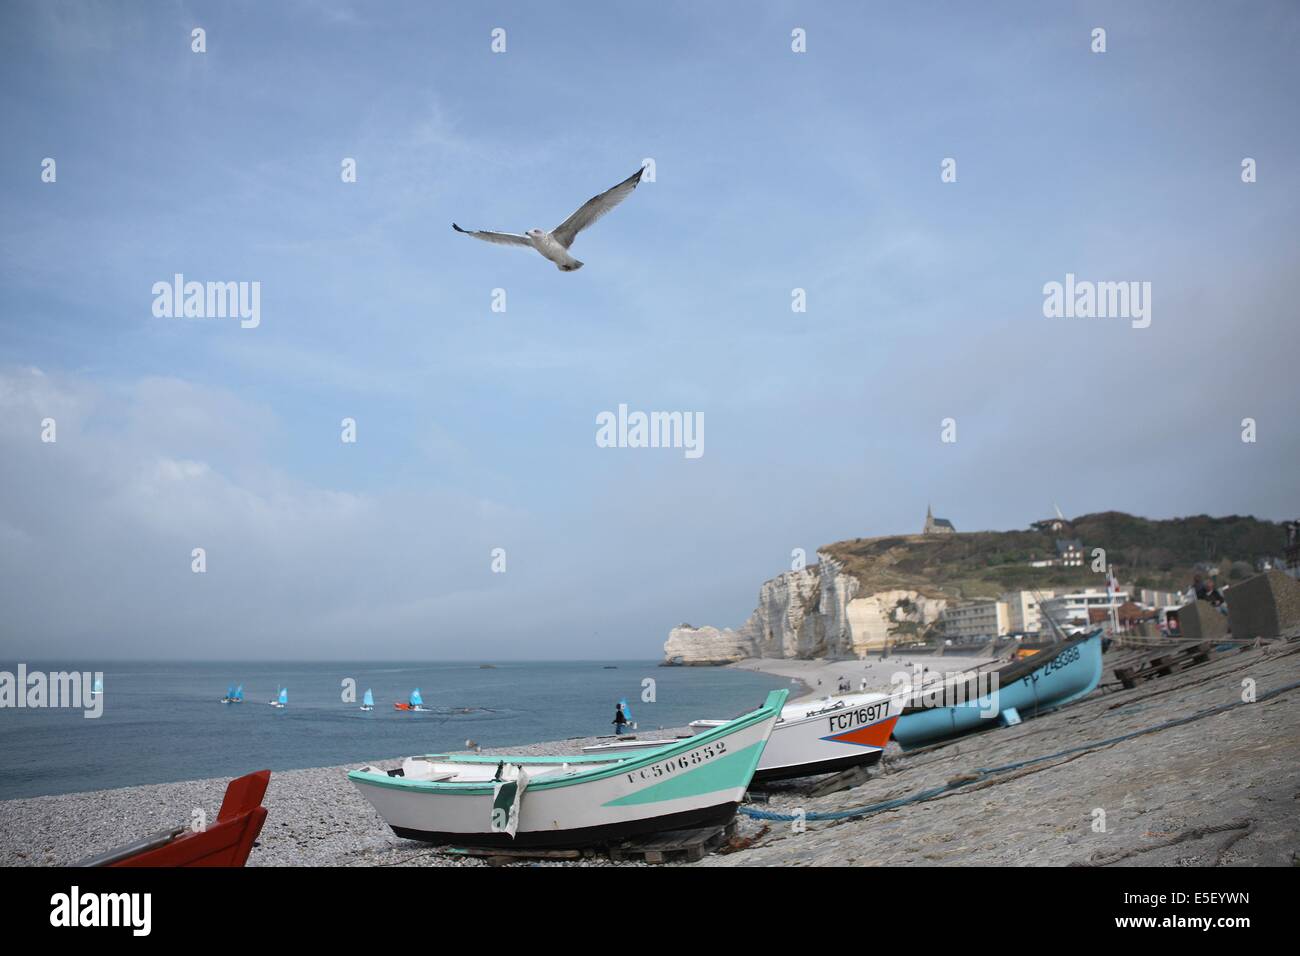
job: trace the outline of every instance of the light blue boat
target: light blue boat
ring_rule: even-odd
[[[373,711],[375,706],[372,691],[368,687],[363,696],[363,700],[360,710]]]
[[[1092,692],[1099,683],[1102,672],[1102,631],[1096,630],[1087,636],[1069,641],[1007,665],[996,671],[972,676],[969,680],[945,684],[914,699],[903,712],[894,728],[893,738],[905,747],[914,747],[1000,724],[1011,724],[1072,702]],[[997,675],[997,684],[990,685],[992,675]]]

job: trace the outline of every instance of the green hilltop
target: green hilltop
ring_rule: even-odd
[[[818,549],[842,564],[845,572],[858,580],[867,593],[895,588],[914,589],[930,596],[966,599],[992,598],[1005,591],[1104,586],[1104,575],[1092,570],[1093,548],[1103,548],[1124,587],[1185,590],[1199,567],[1216,568],[1220,586],[1254,574],[1258,560],[1281,556],[1286,536],[1282,524],[1246,516],[1213,517],[1202,515],[1156,521],[1113,511],[1086,515],[1067,521],[1063,530],[984,531],[934,535],[911,535],[845,540]],[[1085,560],[1082,568],[1030,567],[1030,561],[1055,558],[1057,539],[1080,539]]]

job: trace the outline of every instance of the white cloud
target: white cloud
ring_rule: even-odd
[[[487,540],[528,540],[529,520],[503,503],[434,488],[364,494],[302,482],[281,470],[265,445],[254,440],[236,455],[241,430],[285,430],[273,414],[223,390],[174,379],[148,379],[111,387],[67,375],[18,370],[0,372],[0,456],[7,464],[0,478],[0,599],[8,610],[0,650],[111,655],[226,656],[277,654],[316,657],[375,649],[384,654],[447,658],[467,651],[458,641],[475,632],[475,612],[501,582],[489,574]],[[240,467],[223,467],[193,450],[207,445]],[[40,421],[56,417],[57,442],[42,443]],[[207,573],[191,572],[191,550],[206,550]],[[509,627],[510,610],[497,607],[498,623]]]

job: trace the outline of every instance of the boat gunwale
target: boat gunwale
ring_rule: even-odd
[[[841,703],[838,707],[832,705],[814,713],[809,713],[796,717],[786,717],[780,714],[774,729],[798,726],[832,714],[838,714],[866,705],[897,700],[901,702],[899,712],[899,716],[906,707],[906,700],[913,695],[913,689],[910,685],[894,693],[876,692],[855,692],[851,694],[817,699],[809,702],[799,701],[784,706],[788,707],[795,706],[812,706],[823,701],[832,699]],[[842,703],[847,697],[870,697],[875,699],[865,703],[853,704]],[[711,718],[692,721],[687,725],[693,727],[707,720],[716,720]],[[864,726],[873,726],[885,717]],[[717,726],[725,725],[725,720]]]
[[[778,719],[777,727],[788,727],[797,726],[832,715],[839,714],[864,706],[897,700],[901,701],[900,707],[895,717],[901,715],[907,700],[913,694],[910,686],[899,692],[890,694],[879,692],[859,692],[856,696],[876,696],[876,700],[860,704],[845,704],[839,707],[831,707],[799,717]],[[863,726],[872,726],[889,718],[889,713],[895,709],[891,706],[886,716]]]
[[[541,777],[529,780],[528,790],[552,789],[593,782],[621,773],[634,771],[677,756],[749,728],[765,720],[778,716],[789,692],[783,688],[771,691],[762,706],[704,734],[674,741],[662,748],[630,753],[623,759],[580,757],[525,757],[513,758],[509,755],[465,755],[467,763],[517,763],[521,765],[543,763],[592,763],[596,765],[575,774],[568,774],[561,777]],[[421,781],[389,776],[383,771],[351,770],[346,776],[355,783],[435,794],[492,794],[495,781]]]

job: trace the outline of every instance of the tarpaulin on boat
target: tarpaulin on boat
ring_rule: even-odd
[[[494,781],[491,827],[492,832],[504,832],[514,837],[518,828],[520,806],[528,781],[528,775],[518,765],[503,765],[499,773],[500,779]]]

